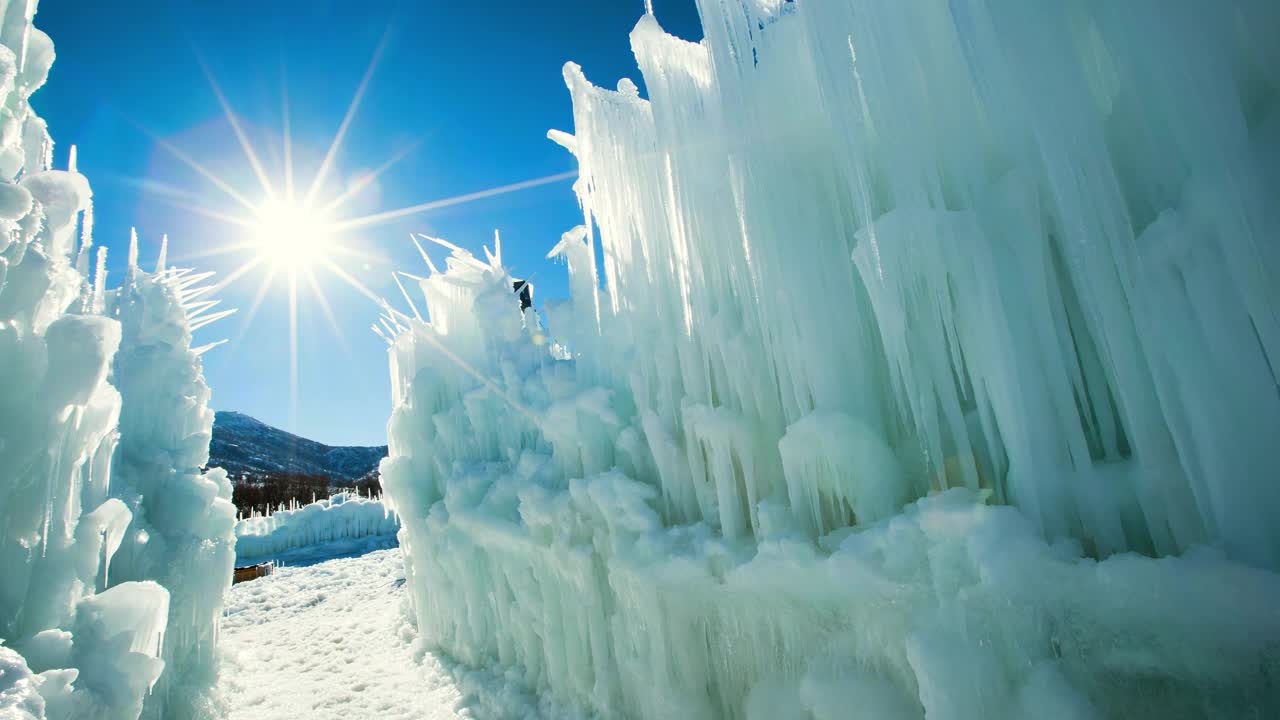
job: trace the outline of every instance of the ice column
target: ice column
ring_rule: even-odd
[[[153,273],[130,266],[125,285],[107,294],[105,312],[122,324],[122,338],[110,378],[121,393],[120,440],[112,466],[112,493],[132,510],[133,518],[113,565],[112,582],[152,580],[170,591],[169,620],[161,656],[168,668],[146,703],[145,718],[191,718],[206,704],[218,670],[218,627],[235,557],[235,507],[230,503],[232,489],[223,469],[200,470],[207,464],[214,412],[208,407],[210,391],[202,375],[201,354],[212,346],[192,348],[192,330],[220,318],[227,312],[214,310],[218,302],[207,297],[209,274],[164,267],[164,249]]]
[[[54,57],[52,41],[31,25],[36,2],[0,2],[0,248],[0,635],[5,645],[1,659],[8,684],[10,669],[22,687],[4,689],[0,709],[28,718],[134,720],[165,664],[158,656],[168,617],[169,592],[156,584],[126,583],[107,589],[116,579],[111,562],[125,538],[132,514],[123,502],[110,496],[111,459],[117,443],[121,396],[107,380],[122,336],[119,322],[101,315],[105,256],[99,251],[95,282],[89,282],[91,252],[90,187],[71,161],[69,170],[52,170],[53,144],[44,123],[27,104],[31,94],[43,84]],[[25,658],[15,663],[14,649]]]

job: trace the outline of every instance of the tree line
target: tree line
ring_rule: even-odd
[[[336,485],[328,475],[293,472],[281,472],[243,477],[233,482],[233,503],[241,515],[266,514],[269,508],[273,512],[281,506],[296,502],[302,504],[329,497],[333,493],[348,490],[356,492],[363,496],[381,495],[381,488],[378,474],[375,470],[357,481]]]

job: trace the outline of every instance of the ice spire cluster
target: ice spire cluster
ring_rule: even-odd
[[[123,585],[106,592],[111,560],[129,523],[130,513],[121,501],[109,498],[109,469],[117,438],[120,394],[106,379],[121,336],[118,322],[85,311],[82,299],[100,290],[86,287],[86,276],[73,263],[78,215],[89,206],[90,189],[83,175],[51,169],[52,142],[42,120],[31,110],[27,99],[44,81],[53,58],[52,42],[30,23],[35,3],[0,3],[0,102],[5,130],[0,151],[0,366],[3,370],[0,415],[0,639],[21,652],[31,669],[6,673],[4,682],[32,671],[39,673],[17,693],[18,717],[69,717],[94,707],[110,718],[136,716],[143,696],[162,668],[152,645],[164,628],[167,593],[156,585]],[[112,693],[117,662],[133,667],[133,683]],[[134,613],[112,613],[110,608],[131,598],[137,601]]]
[[[231,502],[232,487],[223,469],[200,470],[208,463],[214,413],[208,406],[210,391],[202,375],[201,355],[219,342],[192,348],[192,331],[235,311],[215,309],[220,301],[208,298],[210,274],[166,267],[167,237],[162,242],[154,273],[130,265],[126,274],[132,281],[107,293],[106,313],[122,325],[122,345],[115,356],[110,380],[122,396],[118,444],[112,468],[111,493],[132,510],[132,519],[113,564],[112,582],[151,580],[170,590],[169,619],[161,653],[166,669],[147,701],[143,718],[188,718],[205,716],[214,702],[208,695],[216,680],[218,628],[235,558],[235,509]]]
[[[189,349],[190,331],[216,314],[197,321],[190,275],[164,269],[163,253],[156,274],[137,270],[135,245],[122,289],[106,289],[105,247],[93,252],[91,190],[71,151],[67,170],[53,170],[53,141],[27,101],[45,80],[54,56],[51,40],[32,25],[35,0],[0,0],[0,301],[0,644],[0,716],[18,718],[136,720],[146,707],[149,717],[190,717],[197,700],[170,703],[177,685],[195,699],[211,685],[217,626],[231,567],[234,515],[224,474],[197,471],[206,461],[211,420],[197,350]]]
[[[577,157],[583,220],[551,252],[568,263],[572,301],[545,309],[548,332],[511,294],[512,278],[495,252],[482,261],[451,245],[447,269],[416,281],[426,308],[386,312],[376,330],[390,341],[394,408],[381,478],[401,522],[415,620],[424,640],[469,663],[512,665],[543,691],[612,716],[639,717],[1230,717],[1280,713],[1280,693],[1271,677],[1280,646],[1280,395],[1275,367],[1280,354],[1280,209],[1280,59],[1271,40],[1280,15],[1269,2],[1130,2],[698,0],[706,39],[693,44],[668,35],[647,12],[630,37],[650,97],[626,79],[613,91],[591,85],[573,63],[564,68],[574,107],[575,132],[550,135]]]

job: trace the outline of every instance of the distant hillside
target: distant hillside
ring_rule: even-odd
[[[352,482],[367,475],[377,468],[379,461],[387,455],[387,446],[330,446],[292,434],[238,412],[220,411],[215,414],[209,465],[225,468],[234,481],[246,476],[287,473],[297,473],[329,476],[334,484]]]

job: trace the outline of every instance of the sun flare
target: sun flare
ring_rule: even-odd
[[[253,247],[261,258],[269,262],[277,269],[288,270],[304,269],[327,259],[332,249],[335,227],[322,210],[313,209],[304,204],[286,201],[269,200],[258,207],[251,232]]]
[[[410,143],[339,191],[331,177],[338,170],[334,167],[388,38],[384,33],[314,174],[304,182],[295,176],[289,102],[282,69],[279,155],[269,156],[266,165],[207,65],[200,59],[201,68],[260,190],[259,203],[243,191],[247,178],[221,177],[186,151],[166,139],[150,133],[156,144],[188,167],[233,202],[230,210],[191,200],[193,193],[176,187],[157,186],[178,207],[234,228],[234,241],[187,256],[203,257],[242,252],[249,256],[216,284],[215,289],[223,288],[257,270],[261,281],[244,315],[239,335],[231,342],[234,350],[275,283],[284,285],[288,319],[291,414],[296,413],[298,389],[298,319],[301,295],[307,292],[328,322],[341,348],[346,348],[345,339],[323,287],[323,277],[333,276],[380,307],[389,308],[388,302],[364,284],[379,255],[358,242],[374,226],[452,206],[575,178],[578,171],[563,172],[369,214],[352,214],[347,204],[370,188],[376,188],[378,178],[410,154],[420,143]],[[404,292],[399,276],[392,274],[393,282]]]

